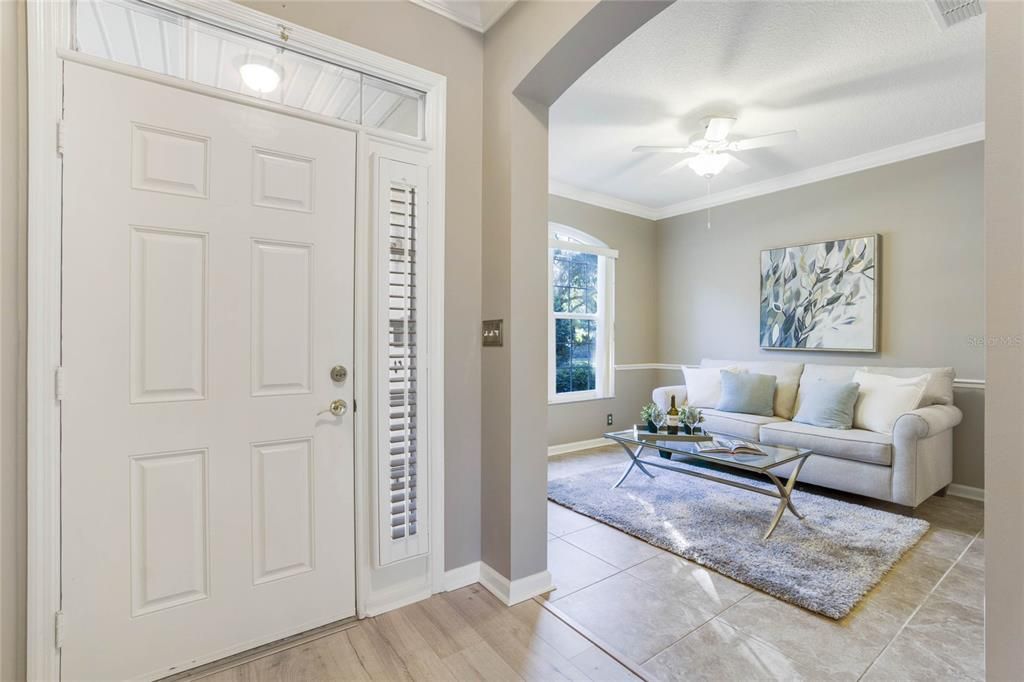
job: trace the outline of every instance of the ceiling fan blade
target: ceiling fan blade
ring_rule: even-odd
[[[684,153],[689,154],[696,153],[700,150],[694,150],[691,144],[690,146],[638,146],[633,148],[632,152],[639,152],[648,153],[652,152],[671,153]]]
[[[729,159],[729,164],[725,167],[735,172],[740,172],[748,170],[751,167],[746,163],[734,155],[726,153],[721,153],[721,155]]]
[[[740,151],[778,145],[788,143],[796,140],[798,136],[797,130],[790,130],[734,141],[728,145],[728,149],[732,151]]]
[[[730,117],[712,117],[707,120],[705,130],[704,139],[711,142],[720,142],[726,139],[737,119]]]

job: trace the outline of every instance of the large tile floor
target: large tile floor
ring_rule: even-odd
[[[773,598],[553,503],[549,503],[549,564],[557,589],[548,596],[550,608],[654,680],[846,679],[895,680],[984,679],[983,632],[984,567],[983,504],[955,497],[933,497],[912,513],[931,522],[932,528],[850,615],[837,622]],[[551,458],[548,477],[556,478],[611,463],[626,464],[621,452],[607,448]],[[907,514],[903,508],[851,497],[853,501]]]

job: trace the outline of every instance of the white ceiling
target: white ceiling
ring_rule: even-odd
[[[680,0],[638,30],[584,74],[550,109],[550,174],[553,192],[651,217],[661,217],[867,167],[981,139],[984,119],[984,17],[975,17],[946,30],[939,27],[925,0],[810,2],[695,2]],[[745,137],[792,129],[799,130],[799,140],[784,146],[752,150],[735,154],[750,167],[742,171],[730,164],[712,183],[709,201],[707,182],[685,167],[665,173],[680,158],[673,155],[632,153],[635,145],[682,144],[704,131],[699,119],[712,114],[737,116],[732,136]]]

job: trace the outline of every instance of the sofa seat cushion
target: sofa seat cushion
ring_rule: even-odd
[[[770,416],[765,416],[742,413],[725,412],[714,409],[701,410],[705,418],[702,428],[707,432],[734,437],[758,443],[760,429],[764,425],[785,422],[781,418]]]
[[[769,445],[781,445],[811,449],[815,454],[885,466],[891,466],[892,458],[892,435],[859,429],[839,430],[792,422],[764,424],[760,429],[760,442]]]

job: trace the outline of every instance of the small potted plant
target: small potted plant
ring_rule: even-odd
[[[649,433],[657,433],[661,424],[664,423],[665,416],[663,412],[656,403],[652,402],[644,406],[641,411],[641,419],[647,426]]]
[[[687,434],[696,434],[700,433],[702,429],[699,425],[705,421],[702,410],[693,406],[684,405],[680,417],[680,422],[683,428],[683,432]]]

